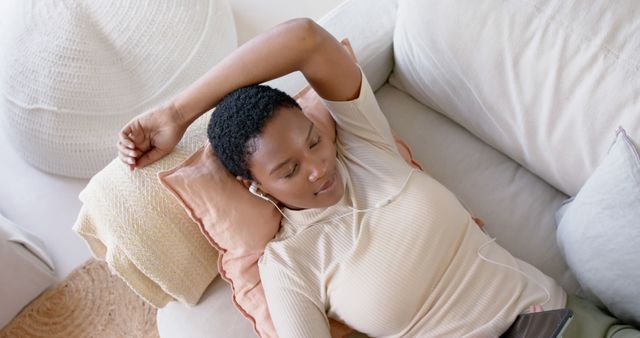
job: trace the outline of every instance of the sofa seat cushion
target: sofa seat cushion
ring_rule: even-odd
[[[488,145],[452,120],[420,103],[407,94],[390,85],[384,85],[377,93],[378,101],[386,115],[392,128],[409,143],[415,157],[423,166],[425,170],[457,195],[472,213],[483,220],[490,235],[497,238],[497,242],[517,257],[533,265],[556,280],[569,293],[576,293],[580,291],[576,280],[563,259],[556,241],[555,211],[567,196],[557,190],[505,155]]]
[[[630,135],[640,135],[640,64],[637,57],[640,53],[640,6],[634,1],[579,2],[556,0],[512,0],[466,1],[400,0],[394,40],[395,68],[390,82],[404,89],[421,102],[441,112],[568,195],[575,195],[591,174],[609,147],[611,131],[622,125]]]
[[[233,306],[231,287],[221,278],[215,278],[205,291],[199,303],[194,306],[188,306],[177,301],[170,302],[164,307],[157,310],[157,324],[160,337],[167,338],[190,337],[194,338],[217,337],[256,337],[252,324]]]

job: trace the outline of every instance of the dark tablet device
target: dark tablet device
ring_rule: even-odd
[[[562,337],[562,334],[570,322],[573,317],[573,312],[569,309],[561,309],[546,311],[525,314],[517,316],[516,320],[506,332],[499,337],[503,338],[557,338]]]

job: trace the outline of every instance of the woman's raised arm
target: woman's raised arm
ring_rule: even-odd
[[[180,140],[188,126],[205,112],[216,106],[225,95],[236,89],[247,85],[264,82],[299,70],[319,95],[326,99],[336,101],[350,100],[356,97],[359,90],[361,80],[360,71],[350,56],[334,37],[310,19],[294,19],[279,25],[247,42],[224,59],[194,83],[178,95],[167,105],[140,115],[129,122],[121,131],[118,146],[120,159],[129,165],[131,169],[144,167],[169,153]]]

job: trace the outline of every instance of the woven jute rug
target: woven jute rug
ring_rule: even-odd
[[[71,273],[66,279],[46,291],[27,306],[8,324],[0,332],[0,338],[11,337],[65,337],[128,337],[154,338],[159,337],[156,326],[156,310],[135,294],[118,276],[112,275],[105,262],[90,259]]]

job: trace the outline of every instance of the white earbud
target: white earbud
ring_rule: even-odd
[[[251,186],[249,188],[250,193],[264,200],[272,202],[271,201],[271,200],[263,194],[257,191],[257,187],[255,182],[252,182]]]
[[[385,200],[383,200],[375,204],[374,208],[381,208],[389,204],[393,201],[395,197],[391,198],[389,198]]]

